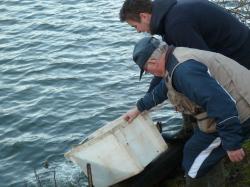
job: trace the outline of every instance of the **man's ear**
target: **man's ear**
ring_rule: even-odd
[[[139,13],[140,18],[145,18],[146,17],[146,13]]]
[[[143,21],[146,22],[144,21],[148,22],[149,16],[149,14],[147,13],[139,13],[140,18],[141,22]]]

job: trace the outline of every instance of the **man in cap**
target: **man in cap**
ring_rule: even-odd
[[[209,172],[226,154],[232,162],[239,162],[244,158],[245,154],[241,146],[242,141],[250,134],[250,86],[249,88],[250,73],[247,69],[239,64],[235,61],[220,54],[201,50],[182,47],[173,48],[153,37],[147,37],[140,40],[135,46],[133,54],[133,59],[140,68],[140,79],[144,71],[148,72],[163,79],[159,90],[154,95],[154,106],[168,99],[174,105],[177,110],[183,113],[191,115],[197,119],[197,128],[194,129],[194,133],[190,139],[185,143],[183,160],[182,164],[186,175],[187,186],[193,187],[196,186],[220,186],[223,184],[213,183],[217,180],[203,180]],[[137,106],[129,111],[123,116],[125,120],[130,122],[143,111],[137,103]]]

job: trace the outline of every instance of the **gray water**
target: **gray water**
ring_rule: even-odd
[[[118,12],[123,1],[117,0],[108,1],[104,0],[45,0],[41,1],[35,0],[1,0],[0,5],[0,121],[0,186],[38,186],[37,180],[34,173],[35,168],[42,186],[54,186],[53,171],[56,171],[56,181],[58,186],[64,186],[77,185],[86,186],[86,179],[78,167],[64,158],[63,154],[92,132],[120,116],[134,106],[136,102],[146,91],[151,78],[148,74],[140,83],[138,68],[132,62],[131,54],[135,43],[142,35],[138,34],[124,23],[119,23]],[[152,112],[153,120],[164,121],[168,129],[171,123],[174,128],[180,121],[180,115],[173,111],[168,104],[158,112]],[[50,168],[44,168],[42,163],[47,160]]]

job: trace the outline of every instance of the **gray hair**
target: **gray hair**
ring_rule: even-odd
[[[156,48],[150,57],[149,60],[152,59],[159,59],[163,53],[165,53],[167,50],[167,44],[166,43],[161,41],[161,42],[158,47],[159,48]]]

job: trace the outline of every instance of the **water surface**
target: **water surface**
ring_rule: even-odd
[[[118,14],[122,1],[118,0],[107,1],[101,0],[55,0],[51,1],[47,0],[40,1],[26,0],[7,0],[0,3],[0,65],[0,148],[0,186],[37,186],[37,181],[34,173],[35,169],[43,186],[54,186],[53,171],[56,170],[56,181],[58,186],[69,186],[69,184],[86,186],[86,178],[79,180],[83,176],[79,168],[64,158],[63,154],[89,134],[102,126],[106,123],[117,118],[135,105],[136,101],[145,93],[151,77],[147,75],[140,83],[138,67],[133,64],[131,56],[134,44],[142,35],[138,34],[124,23],[119,22]],[[153,118],[171,124],[175,127],[179,122],[180,116],[172,110],[170,105],[166,105],[161,112],[153,112]],[[44,168],[43,163],[46,159],[49,164],[49,169]]]

